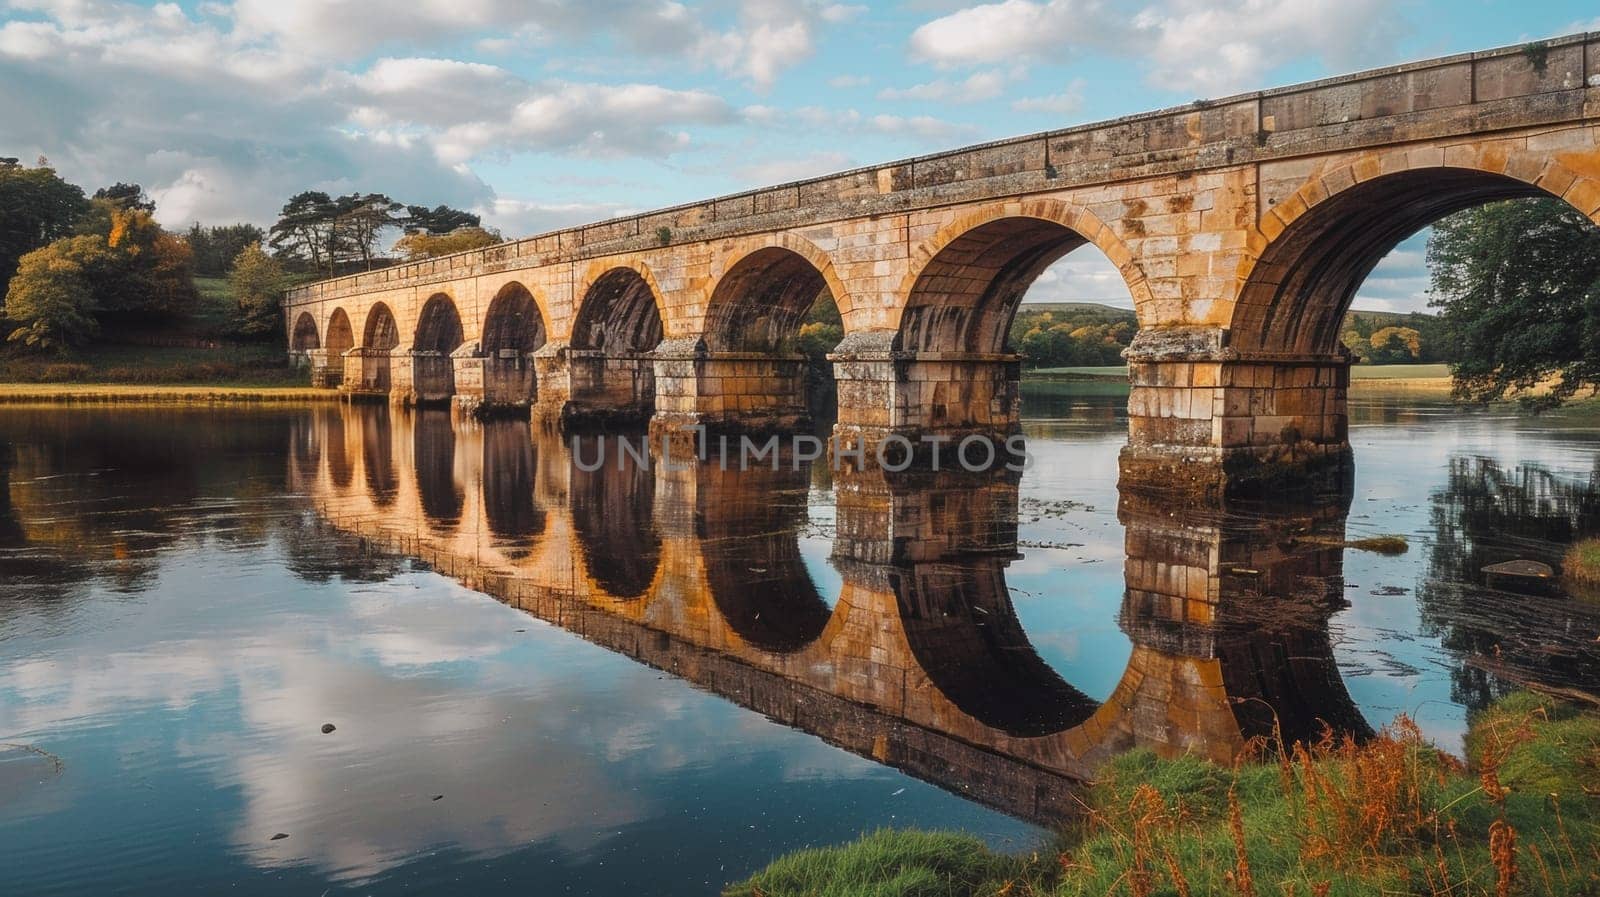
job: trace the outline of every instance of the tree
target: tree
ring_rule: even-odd
[[[249,336],[258,336],[277,332],[280,326],[281,302],[285,278],[285,272],[281,263],[263,251],[259,245],[248,245],[237,255],[229,272],[229,281],[238,304],[238,333]]]
[[[1440,307],[1453,361],[1455,394],[1478,403],[1501,399],[1510,391],[1527,390],[1553,377],[1556,382],[1547,394],[1523,401],[1538,408],[1559,404],[1583,389],[1600,389],[1600,231],[1580,212],[1560,200],[1547,198],[1493,203],[1451,216],[1436,224],[1428,245],[1434,307]]]
[[[115,274],[95,284],[97,301],[102,314],[138,323],[155,318],[168,318],[190,312],[199,300],[193,281],[192,258],[188,244],[161,228],[146,210],[131,208],[114,212],[105,242],[117,264]]]
[[[281,209],[279,220],[269,229],[269,244],[276,253],[289,258],[306,260],[314,269],[325,270],[331,274],[338,247],[334,203],[327,193],[318,191],[305,191],[292,197]]]
[[[406,233],[425,233],[437,235],[448,234],[463,228],[478,228],[481,224],[480,216],[472,213],[454,209],[444,205],[440,205],[431,210],[424,206],[408,205],[405,210],[407,214],[403,224]]]
[[[194,223],[184,237],[191,250],[195,272],[198,276],[211,277],[226,276],[237,256],[249,246],[260,246],[267,234],[257,226],[247,223],[207,227]]]
[[[344,245],[348,246],[369,271],[380,234],[388,228],[400,226],[404,219],[399,214],[404,207],[383,194],[371,193],[367,194],[351,194],[340,198],[334,202],[335,213],[334,228],[344,233]]]
[[[62,180],[47,166],[28,168],[21,166],[15,158],[0,158],[0,295],[4,295],[5,289],[22,256],[71,233],[76,222],[87,209],[87,202],[81,189]]]
[[[1375,331],[1368,340],[1370,350],[1368,357],[1375,363],[1399,364],[1416,362],[1422,355],[1421,337],[1418,331],[1410,327],[1386,326]]]
[[[103,274],[109,258],[103,240],[97,236],[87,235],[59,240],[23,256],[6,294],[6,317],[18,326],[9,336],[10,340],[41,349],[53,348],[60,350],[86,341],[97,329],[93,281]]]
[[[409,261],[424,259],[487,247],[501,243],[503,239],[498,231],[472,226],[461,228],[446,234],[434,234],[420,231],[404,234],[394,245],[393,249]]]
[[[157,206],[145,193],[140,185],[118,182],[111,186],[98,189],[93,195],[92,200],[103,200],[122,210],[137,209],[153,214]]]

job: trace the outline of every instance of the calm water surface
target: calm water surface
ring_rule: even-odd
[[[1352,433],[1358,467],[1354,497],[1193,516],[1118,498],[1115,461],[1127,426],[1117,390],[1044,384],[1029,391],[1025,416],[1034,466],[1022,476],[830,476],[826,470],[732,472],[625,465],[583,472],[563,445],[517,424],[453,424],[447,415],[332,408],[284,410],[4,409],[0,422],[0,892],[21,894],[292,893],[711,893],[782,852],[893,824],[966,829],[1001,847],[1026,847],[1069,811],[1073,777],[1133,745],[1224,755],[1277,720],[1292,733],[1326,722],[1361,733],[1410,713],[1442,747],[1458,749],[1467,712],[1521,682],[1600,691],[1600,604],[1487,582],[1482,566],[1518,557],[1555,563],[1573,538],[1600,530],[1600,427],[1591,420],[1464,412],[1416,400],[1357,398]],[[1340,547],[1344,538],[1404,533],[1412,550],[1391,558]]]

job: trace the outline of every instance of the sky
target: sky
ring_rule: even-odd
[[[64,177],[91,190],[118,181],[140,182],[158,203],[157,217],[169,228],[248,221],[270,225],[286,198],[302,190],[384,192],[404,203],[472,208],[509,238],[858,166],[1398,62],[1512,44],[1600,27],[1593,0],[1218,0],[1015,0],[978,4],[947,0],[862,3],[845,0],[404,0],[244,0],[146,4],[108,0],[0,0],[0,155],[48,158]],[[1030,292],[1029,300],[1081,299],[1131,305],[1114,268],[1088,246],[1049,269]],[[1356,307],[1410,311],[1426,306],[1425,244],[1421,235],[1401,245],[1369,278]]]

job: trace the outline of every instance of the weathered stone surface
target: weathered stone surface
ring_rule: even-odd
[[[1132,384],[1128,477],[1145,470],[1181,480],[1235,482],[1243,468],[1294,470],[1341,455],[1347,428],[1337,322],[1379,254],[1452,207],[1525,195],[1555,195],[1600,222],[1600,87],[1591,86],[1600,37],[1581,36],[1413,63],[911,159],[537,236],[489,248],[306,285],[289,292],[285,320],[293,353],[311,366],[314,382],[358,395],[427,402],[464,394],[467,401],[520,406],[531,383],[533,412],[545,420],[640,420],[761,430],[801,425],[792,343],[805,307],[825,290],[839,306],[846,336],[832,354],[839,394],[839,435],[864,443],[899,435],[1006,433],[1016,430],[1018,365],[1005,354],[1005,331],[1025,286],[1055,258],[1088,242],[1115,264],[1128,287],[1142,329],[1127,353]],[[509,291],[525,295],[552,352],[533,356],[531,368],[496,357],[448,365],[408,350],[428,348],[425,308],[449,306],[466,342],[485,342],[491,304]],[[1225,454],[1233,468],[1178,475],[1179,468],[1220,464]]]

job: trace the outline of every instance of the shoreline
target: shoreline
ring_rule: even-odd
[[[308,387],[193,385],[91,384],[32,384],[10,383],[0,385],[0,405],[47,404],[76,405],[141,404],[314,403],[337,401],[342,397],[338,391]]]

